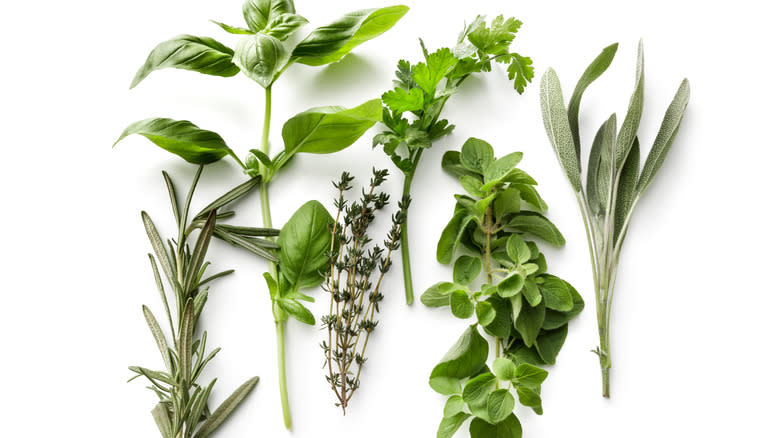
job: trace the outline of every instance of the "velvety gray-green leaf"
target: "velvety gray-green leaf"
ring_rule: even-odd
[[[400,5],[374,9],[359,10],[345,15],[331,24],[317,28],[295,47],[293,55],[297,62],[313,66],[328,64],[339,60],[359,45],[382,34],[394,26],[397,21],[408,11],[408,7]]]
[[[136,74],[129,88],[133,88],[153,71],[165,68],[173,68],[189,70],[213,76],[230,77],[236,75],[240,69],[232,62],[233,51],[229,48],[211,38],[188,35],[180,35],[156,46],[149,55],[146,61]]]
[[[640,146],[638,138],[635,138],[634,143],[631,149],[621,172],[616,195],[613,244],[617,244],[617,240],[626,221],[627,217],[632,205],[636,199],[637,193],[636,189],[639,178],[640,154]]]
[[[570,183],[576,192],[582,191],[580,171],[581,166],[574,142],[572,131],[570,126],[558,76],[553,69],[548,69],[543,76],[541,82],[541,102],[543,121],[549,139],[568,178]]]
[[[169,373],[173,373],[173,367],[171,362],[171,358],[168,345],[163,332],[158,322],[150,310],[144,305],[142,309],[144,316],[161,354],[165,365]]]
[[[259,377],[253,377],[237,388],[210,416],[204,421],[199,429],[194,436],[194,438],[205,438],[211,435],[235,410],[251,392],[259,381]]]
[[[616,169],[622,169],[624,163],[627,157],[634,140],[637,134],[642,113],[643,107],[644,85],[644,60],[643,45],[640,40],[638,50],[636,72],[636,84],[630,100],[626,116],[618,133],[617,138],[615,152],[615,161]]]
[[[616,138],[616,116],[614,112],[602,125],[595,136],[589,160],[586,190],[588,205],[592,213],[597,216],[601,216],[605,214],[615,172],[614,165],[614,153]]]
[[[574,143],[578,158],[580,158],[581,150],[579,131],[579,110],[582,97],[588,86],[604,73],[611,64],[618,48],[618,42],[606,47],[602,51],[586,69],[576,85],[568,105],[568,117],[573,136]]]

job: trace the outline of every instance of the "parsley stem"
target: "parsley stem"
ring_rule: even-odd
[[[410,257],[407,226],[408,221],[404,221],[401,227],[401,241],[402,261],[406,302],[409,306],[413,303],[414,297]],[[422,149],[419,149],[413,158],[411,169],[405,175],[402,197],[410,196],[411,186],[414,175],[422,154]]]

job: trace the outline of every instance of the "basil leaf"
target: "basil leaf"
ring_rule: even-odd
[[[296,291],[301,288],[307,288],[314,287],[322,283],[323,278],[320,273],[328,260],[326,253],[330,246],[330,238],[329,225],[334,221],[323,205],[313,200],[306,203],[298,209],[280,231],[278,242],[281,247],[279,254],[281,272],[290,284],[290,291]]]
[[[250,35],[255,34],[251,30],[239,27],[233,26],[214,20],[209,20],[213,23],[217,25],[227,32],[231,34],[240,35]]]
[[[129,135],[136,134],[142,135],[158,146],[176,155],[193,164],[208,164],[219,160],[228,154],[237,159],[234,153],[226,144],[220,135],[211,131],[201,129],[189,121],[177,120],[166,118],[150,118],[130,124],[115,142],[114,147],[120,141]]]
[[[553,69],[548,69],[541,79],[541,104],[544,125],[549,139],[558,158],[572,186],[576,192],[582,191],[580,163],[573,139],[572,130],[569,123],[559,80]]]
[[[240,40],[237,45],[234,60],[244,74],[259,84],[264,88],[268,88],[276,79],[278,74],[289,58],[289,53],[278,38],[261,33],[245,37]]]
[[[316,321],[312,313],[305,307],[302,304],[295,300],[283,298],[276,300],[277,305],[288,314],[299,321],[309,325],[315,325]]]
[[[143,66],[138,70],[130,86],[131,89],[135,87],[153,71],[165,68],[173,68],[189,70],[209,75],[225,77],[231,77],[237,74],[240,69],[232,62],[233,51],[222,44],[211,38],[188,35],[181,35],[159,44],[152,50]]]
[[[377,122],[382,120],[382,106],[379,99],[374,99],[366,102],[354,108],[348,109],[341,107],[330,107],[312,108],[293,117],[284,124],[282,134],[288,159],[295,154],[300,152],[322,154],[337,152],[351,145],[356,141],[370,128]]]
[[[295,8],[292,0],[246,0],[243,6],[243,13],[246,23],[253,32],[259,32],[264,30],[272,20],[278,16],[285,13],[295,13]]]
[[[361,10],[346,14],[338,20],[328,25],[316,29],[297,45],[293,51],[293,56],[296,62],[312,66],[325,65],[339,60],[356,47],[361,44],[382,34],[394,26],[397,21],[408,11],[408,7],[401,5],[375,9]]]
[[[308,23],[308,20],[301,16],[294,13],[283,13],[273,18],[268,24],[264,32],[266,34],[282,41],[284,41],[294,32],[300,27]]]
[[[475,325],[470,325],[456,343],[445,355],[432,371],[429,380],[429,385],[436,391],[447,396],[460,391],[460,380],[471,376],[484,367],[488,354],[488,343],[480,334]]]

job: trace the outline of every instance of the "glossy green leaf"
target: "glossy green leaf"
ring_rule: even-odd
[[[574,190],[578,192],[582,190],[580,171],[581,167],[568,118],[559,80],[553,69],[548,69],[541,79],[541,101],[543,120],[548,137],[559,160]]]
[[[545,317],[545,307],[542,305],[532,306],[524,299],[520,312],[514,323],[514,327],[520,334],[525,345],[529,347],[534,345],[539,334]]]
[[[498,423],[504,420],[511,414],[514,407],[514,398],[507,389],[499,389],[491,392],[487,401],[487,406],[488,416],[493,423]]]
[[[515,373],[515,366],[513,362],[507,358],[499,357],[494,360],[492,368],[494,373],[498,379],[506,381],[514,379]]]
[[[284,124],[282,132],[285,148],[288,157],[300,152],[320,154],[326,154],[339,151],[351,145],[356,141],[370,128],[377,122],[382,120],[382,107],[380,99],[373,99],[351,109],[346,109],[342,107],[330,107],[312,108],[293,117]]]
[[[465,404],[461,396],[459,395],[451,395],[447,400],[444,407],[443,412],[443,416],[446,418],[455,416],[463,411]]]
[[[510,414],[505,420],[497,424],[492,424],[485,420],[480,418],[475,418],[471,423],[469,428],[470,436],[476,438],[522,438],[522,427],[518,419],[514,414]]]
[[[240,27],[230,25],[214,20],[209,20],[213,23],[217,25],[225,31],[231,34],[238,35],[251,35],[255,33],[248,29]]]
[[[269,24],[276,18],[283,14],[290,13],[295,13],[295,9],[293,0],[245,0],[243,7],[243,13],[246,23],[253,32],[260,32],[267,28]]]
[[[325,252],[330,248],[330,238],[329,225],[334,221],[325,207],[317,201],[309,201],[299,208],[282,228],[279,235],[278,242],[281,247],[279,255],[281,272],[291,285],[291,290],[296,291],[301,288],[307,288],[314,287],[322,283],[323,278],[320,272],[326,266],[328,259]]]
[[[580,156],[579,115],[579,110],[582,97],[588,86],[604,73],[611,64],[618,48],[618,43],[606,47],[602,51],[586,69],[576,85],[568,105],[568,118],[573,136],[574,143],[578,159]]]
[[[197,432],[195,433],[194,438],[205,438],[211,435],[235,410],[251,392],[259,381],[259,377],[253,377],[239,387],[221,404],[217,408],[201,425]]]
[[[429,96],[435,96],[437,93],[437,86],[454,68],[458,60],[448,48],[441,48],[435,52],[426,56],[426,62],[418,63],[413,69],[412,76],[416,84]]]
[[[408,11],[408,7],[400,5],[374,9],[359,10],[345,15],[331,24],[317,28],[295,47],[293,55],[297,62],[313,66],[328,64],[339,60],[359,45],[382,34],[394,26],[397,21]]]
[[[129,135],[137,134],[145,137],[161,148],[176,155],[193,164],[208,164],[219,160],[229,154],[239,160],[218,133],[201,129],[189,121],[175,120],[167,118],[149,118],[134,123],[128,126],[116,141],[114,146]]]
[[[640,195],[645,191],[655,176],[662,164],[675,138],[690,97],[690,88],[688,80],[684,79],[680,86],[665,114],[661,127],[648,156],[638,183],[637,191]]]
[[[453,268],[453,282],[466,286],[467,286],[473,282],[480,274],[482,267],[480,258],[466,255],[461,255],[456,261]]]
[[[452,387],[452,379],[457,383],[457,393],[461,390],[459,380],[471,376],[483,367],[487,359],[489,349],[487,341],[481,336],[475,325],[470,325],[451,349],[445,355],[432,371],[429,380],[430,386],[436,391],[445,395],[450,395],[456,392],[449,392]]]
[[[316,321],[312,313],[304,306],[300,302],[290,299],[283,298],[276,300],[276,304],[289,315],[299,321],[309,325],[315,325]]]
[[[497,314],[496,310],[494,308],[490,302],[486,301],[479,301],[476,306],[476,313],[478,322],[482,327],[487,326],[491,324],[494,320]]]
[[[470,171],[480,174],[484,174],[490,165],[495,161],[494,152],[492,146],[483,140],[472,137],[467,139],[462,148],[460,155],[461,164]]]
[[[452,314],[458,318],[467,319],[474,315],[475,307],[468,293],[459,289],[455,289],[450,295],[450,305]]]
[[[568,326],[565,325],[560,328],[542,333],[536,340],[536,349],[540,356],[546,363],[551,365],[555,363],[557,355],[562,347],[568,332]]]
[[[466,420],[471,417],[469,414],[462,412],[450,417],[444,417],[441,422],[437,431],[436,438],[451,438],[457,431]]]
[[[259,84],[264,88],[267,88],[273,84],[276,79],[278,74],[287,62],[289,58],[289,53],[280,40],[272,36],[261,33],[257,34],[244,37],[237,44],[233,60],[239,67],[244,74]]]
[[[505,226],[507,230],[515,232],[521,232],[535,236],[555,246],[561,246],[565,244],[565,239],[555,225],[544,216],[534,212],[523,212],[514,216]]]
[[[638,50],[636,72],[636,83],[630,101],[626,116],[617,135],[615,154],[616,169],[622,169],[631,147],[637,134],[642,113],[644,92],[644,60],[643,45],[640,40]]]
[[[268,35],[276,38],[284,42],[288,37],[300,27],[308,23],[308,20],[301,16],[294,13],[284,13],[274,17],[268,24],[264,32]]]
[[[204,74],[225,77],[235,76],[239,72],[239,68],[233,63],[233,51],[222,44],[211,38],[188,35],[180,35],[156,46],[149,55],[146,61],[136,74],[130,86],[131,90],[153,71],[165,68],[174,68],[194,71]]]
[[[573,297],[569,292],[569,288],[567,284],[558,278],[553,276],[545,276],[544,282],[539,285],[544,301],[546,308],[562,312],[567,312],[573,309]]]
[[[518,365],[515,369],[512,379],[511,378],[513,385],[518,386],[532,388],[540,386],[547,377],[548,376],[548,372],[542,369],[532,365],[523,363]]]

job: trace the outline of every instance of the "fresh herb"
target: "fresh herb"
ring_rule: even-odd
[[[231,49],[211,38],[182,35],[162,43],[153,49],[131,83],[131,88],[136,86],[153,71],[164,68],[177,68],[214,76],[231,77],[241,72],[265,89],[265,110],[260,148],[250,150],[245,161],[241,160],[218,134],[200,128],[190,122],[159,118],[148,119],[129,125],[119,140],[131,134],[143,135],[157,145],[193,163],[206,164],[229,156],[235,160],[246,174],[259,180],[263,227],[272,228],[268,186],[277,174],[298,153],[326,154],[339,151],[351,145],[383,117],[380,99],[374,99],[350,109],[334,106],[313,108],[296,115],[285,123],[282,130],[283,150],[271,158],[269,147],[272,86],[292,64],[322,66],[338,61],[359,45],[386,32],[407,12],[408,8],[402,5],[354,11],[327,25],[315,29],[292,48],[288,41],[298,28],[309,22],[297,13],[292,0],[245,0],[243,13],[247,28],[214,22],[226,32],[242,36],[235,48]],[[279,383],[285,427],[291,428],[285,369],[284,328],[289,316],[308,324],[316,324],[313,315],[301,302],[314,300],[298,290],[315,287],[323,282],[320,273],[328,262],[324,254],[328,247],[329,224],[332,220],[324,207],[316,201],[310,201],[302,206],[281,230],[278,243],[281,248],[272,251],[268,273],[264,274],[272,300],[278,345]],[[249,249],[244,239],[232,239],[231,243]]]
[[[565,105],[558,76],[551,68],[542,77],[541,100],[544,124],[550,141],[575,192],[587,233],[591,259],[596,297],[600,346],[593,351],[599,356],[602,373],[603,397],[609,397],[609,371],[612,365],[609,339],[612,302],[619,258],[629,223],[639,199],[646,190],[661,166],[678,131],[689,97],[689,84],[687,79],[683,80],[666,113],[643,169],[640,174],[640,148],[637,136],[643,105],[644,83],[644,62],[643,47],[640,40],[636,72],[636,83],[623,124],[618,131],[615,113],[602,124],[595,136],[588,163],[587,178],[584,191],[581,180],[581,151],[578,119],[580,102],[585,89],[609,67],[617,50],[617,43],[606,47],[587,68],[575,88],[567,109]]]
[[[188,224],[188,214],[193,194],[202,170],[202,166],[198,169],[182,210],[180,208],[174,186],[167,173],[163,172],[179,234],[177,238],[164,242],[147,213],[142,211],[142,220],[154,252],[149,256],[155,281],[161,298],[170,332],[170,341],[163,328],[148,307],[142,306],[143,313],[163,360],[165,367],[163,371],[156,371],[135,365],[129,369],[136,374],[132,379],[144,376],[152,385],[148,387],[158,396],[159,401],[151,412],[163,438],[206,438],[228,418],[249,394],[258,382],[258,377],[253,377],[237,388],[216,410],[212,411],[208,408],[209,397],[217,379],[204,386],[197,381],[205,367],[219,352],[219,348],[206,352],[207,332],[203,331],[201,339],[195,339],[195,332],[198,321],[208,297],[209,283],[234,271],[230,270],[207,276],[206,271],[209,265],[205,260],[210,241],[218,227],[216,210],[209,208],[195,217],[203,217]],[[172,310],[158,268],[158,263],[173,294]],[[270,236],[276,234],[275,230],[259,229],[245,229],[257,236]],[[201,230],[192,250],[186,241],[197,228]],[[273,242],[265,241],[272,246]]]
[[[349,402],[360,384],[360,377],[363,366],[367,360],[366,351],[369,337],[378,325],[377,315],[383,296],[381,292],[382,280],[391,267],[391,253],[400,246],[401,227],[405,220],[410,200],[408,196],[398,203],[398,211],[392,216],[392,226],[382,249],[378,244],[368,249],[371,239],[368,233],[377,211],[382,210],[389,202],[389,195],[376,191],[386,179],[389,171],[375,169],[367,193],[364,189],[360,201],[349,204],[344,195],[352,188],[351,183],[355,179],[346,172],[342,174],[340,181],[332,183],[340,191],[335,203],[337,210],[336,221],[331,228],[330,247],[327,253],[329,268],[326,272],[324,288],[330,293],[330,313],[321,320],[328,333],[328,339],[322,343],[328,372],[326,379],[336,396],[344,414]],[[374,278],[378,269],[379,275]]]
[[[513,412],[516,403],[530,408],[542,415],[541,385],[549,373],[537,366],[554,364],[567,335],[569,321],[583,310],[583,299],[569,283],[547,272],[547,261],[532,238],[560,247],[565,241],[559,230],[544,216],[547,206],[535,188],[536,182],[531,176],[516,167],[523,155],[517,151],[496,160],[492,146],[484,141],[471,137],[464,144],[461,152],[449,151],[443,156],[442,167],[458,178],[467,194],[457,195],[453,216],[441,234],[437,250],[438,262],[450,263],[459,247],[468,253],[457,258],[454,264],[452,281],[436,283],[421,296],[421,302],[428,307],[448,307],[455,317],[475,320],[431,373],[429,383],[434,390],[448,397],[436,438],[449,438],[469,419],[470,436],[475,438],[500,437],[512,438],[522,436],[522,426]],[[494,338],[496,357],[488,368],[489,344],[479,327],[487,336]],[[483,272],[485,281],[476,291],[471,287]]]
[[[509,48],[522,23],[514,18],[505,19],[500,15],[488,26],[483,16],[479,16],[462,31],[454,48],[442,48],[430,54],[421,40],[421,45],[425,61],[413,65],[407,60],[399,60],[394,89],[383,94],[383,123],[387,129],[374,137],[374,146],[382,145],[385,152],[405,175],[403,195],[410,195],[412,182],[423,151],[431,147],[434,141],[452,132],[455,126],[440,117],[445,104],[467,78],[473,74],[491,71],[494,62],[506,64],[508,76],[518,94],[522,94],[534,74],[531,59],[510,51]],[[413,302],[413,289],[407,228],[405,224],[402,228],[402,253],[406,300],[409,305]]]

